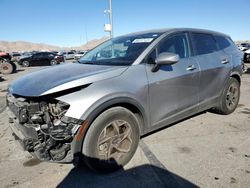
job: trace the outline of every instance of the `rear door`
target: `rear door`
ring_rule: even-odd
[[[149,86],[149,104],[150,108],[151,124],[155,127],[159,127],[173,122],[183,117],[183,113],[190,114],[197,107],[198,101],[199,77],[199,67],[197,62],[195,58],[190,56],[190,50],[188,37],[188,33],[180,33],[169,36],[161,41],[157,47],[150,53],[147,59],[147,66],[146,66],[148,78]],[[164,52],[170,52],[178,54],[180,57],[180,61],[173,65],[165,65],[161,66],[157,72],[151,72],[155,59],[157,55]]]
[[[215,38],[212,34],[200,33],[192,33],[192,43],[194,47],[194,52],[197,58],[201,70],[200,75],[200,83],[199,100],[200,104],[208,105],[210,103],[212,106],[213,101],[216,102],[216,100],[220,95],[224,87],[225,80],[230,73],[230,65],[231,59],[224,51],[219,49],[217,42]]]

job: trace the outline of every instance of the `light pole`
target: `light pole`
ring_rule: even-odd
[[[113,38],[113,19],[112,6],[112,0],[109,0],[109,10],[110,10],[109,14],[111,29],[110,34],[110,38]]]
[[[109,0],[109,10],[105,10],[104,13],[108,13],[109,15],[109,24],[105,24],[104,29],[105,31],[110,33],[110,38],[113,38],[113,21],[112,6],[112,0]]]

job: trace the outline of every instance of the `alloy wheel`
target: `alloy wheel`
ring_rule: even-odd
[[[132,144],[131,134],[132,132],[131,125],[127,122],[123,120],[117,120],[113,121],[103,129],[99,137],[98,142],[97,151],[98,149],[98,154],[101,160],[105,160],[109,162],[114,162],[119,163],[120,160],[129,152],[130,152]]]
[[[229,110],[230,109],[234,109],[237,104],[239,96],[239,91],[237,85],[234,83],[232,83],[228,89],[226,97],[226,104]]]

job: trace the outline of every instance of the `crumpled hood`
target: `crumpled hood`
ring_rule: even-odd
[[[74,63],[68,63],[66,64],[59,65],[52,67],[47,68],[39,71],[27,74],[23,76],[11,83],[9,90],[12,94],[29,97],[36,97],[45,95],[77,87],[92,83],[98,81],[118,76],[124,72],[128,67],[114,66],[93,65]]]

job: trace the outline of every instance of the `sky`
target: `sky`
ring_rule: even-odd
[[[0,0],[0,16],[1,20],[0,33],[0,40],[9,41],[24,41],[38,43],[44,43],[63,47],[78,46],[83,44],[90,40],[96,39],[109,35],[104,30],[104,24],[108,22],[108,16],[104,14],[104,10],[108,8],[108,0],[12,0]],[[230,35],[233,40],[250,40],[250,0],[212,0],[208,1],[200,0],[113,0],[113,6],[114,36],[118,36],[124,34],[132,32],[152,29],[180,27],[199,28],[208,29],[222,32]]]

